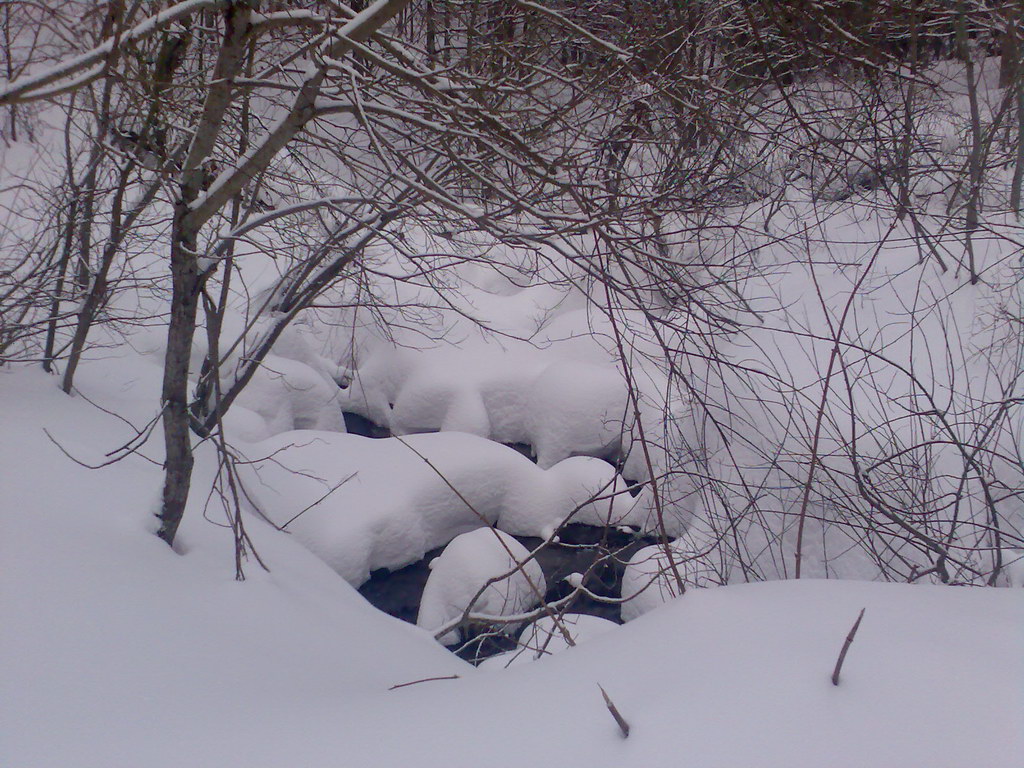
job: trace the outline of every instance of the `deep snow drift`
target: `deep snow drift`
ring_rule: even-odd
[[[376,612],[307,550],[253,517],[247,525],[270,573],[249,562],[246,582],[233,581],[229,534],[203,519],[198,498],[183,526],[179,554],[151,535],[159,468],[136,455],[101,471],[72,465],[43,431],[82,461],[94,462],[132,433],[130,427],[78,398],[65,398],[41,372],[3,372],[0,400],[3,519],[1,755],[5,765],[33,768],[127,765],[163,766],[516,765],[780,766],[963,765],[1018,766],[1024,759],[1020,681],[1024,672],[1024,591],[807,581],[692,590],[670,605],[607,633],[578,633],[578,645],[532,663],[474,669],[443,650],[427,633]],[[157,370],[135,358],[93,363],[83,372],[82,393],[140,422],[149,411]],[[836,689],[828,682],[838,648],[861,606],[867,612]],[[633,728],[623,741],[601,698],[599,682]],[[458,675],[393,690],[390,686]]]

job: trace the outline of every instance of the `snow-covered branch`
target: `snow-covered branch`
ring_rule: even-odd
[[[205,194],[192,203],[189,217],[189,225],[197,228],[217,212],[258,174],[268,167],[273,159],[316,115],[316,105],[326,73],[322,65],[316,65],[311,61],[306,64],[306,74],[289,109],[270,130],[239,162],[219,175]],[[326,58],[339,59],[350,50],[354,42],[366,42],[379,29],[410,4],[411,0],[378,0],[343,26],[338,33],[338,40],[330,46]]]
[[[228,0],[185,0],[147,19],[119,36],[110,38],[87,52],[58,63],[39,73],[27,75],[12,82],[0,90],[0,105],[44,97],[54,92],[38,95],[33,92],[87,69],[109,57],[118,47],[147,38],[153,34],[202,10],[222,8],[228,5]],[[102,68],[90,73],[93,78],[98,75]],[[61,88],[59,92],[67,89]]]

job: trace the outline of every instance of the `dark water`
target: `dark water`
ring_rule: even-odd
[[[545,598],[548,603],[567,597],[574,589],[564,580],[572,573],[585,574],[584,585],[598,597],[616,598],[620,596],[623,570],[630,557],[639,549],[657,542],[655,537],[639,535],[631,531],[570,523],[558,532],[559,542],[549,544],[537,553],[536,560],[543,570],[548,588]],[[429,551],[423,559],[395,571],[381,569],[373,572],[369,580],[359,588],[360,593],[378,609],[407,622],[415,623],[423,591],[430,572],[428,563],[443,552],[443,547]],[[477,661],[515,647],[515,640],[488,627],[473,627],[463,632],[464,641],[456,652],[466,660]],[[586,595],[578,595],[564,610],[568,613],[589,614],[621,623],[619,604],[604,602]],[[543,539],[532,537],[514,537],[531,552],[542,544]]]

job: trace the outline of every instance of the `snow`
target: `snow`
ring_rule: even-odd
[[[515,263],[516,254],[499,251],[497,268],[471,264],[458,271],[458,292],[435,286],[417,286],[405,278],[381,290],[385,306],[376,310],[389,325],[390,332],[382,335],[377,322],[365,309],[338,320],[339,334],[332,349],[346,364],[350,384],[342,393],[343,407],[401,435],[439,430],[467,432],[499,442],[529,444],[543,469],[571,456],[625,457],[625,475],[632,480],[646,480],[651,474],[642,450],[631,450],[635,412],[615,350],[610,320],[592,312],[579,286],[541,272],[528,277],[514,275],[528,284],[521,287],[501,270],[502,260]],[[652,444],[661,445],[664,386],[653,372],[638,373],[641,396],[636,404]],[[380,269],[401,274],[402,264],[393,256],[381,256]],[[410,317],[402,307],[417,307],[415,332],[409,329]],[[664,466],[657,448],[652,457],[655,473]],[[438,307],[433,313],[423,315],[423,307]]]
[[[295,543],[258,522],[251,529],[259,552],[273,568],[266,574],[250,560],[245,583],[234,582],[230,570],[230,540],[204,520],[197,503],[183,525],[179,556],[151,534],[160,469],[135,455],[105,470],[92,471],[71,464],[41,430],[45,427],[68,452],[85,461],[95,461],[103,448],[112,448],[130,429],[79,399],[62,396],[46,375],[21,373],[2,376],[2,419],[7,437],[0,444],[0,463],[23,471],[2,473],[3,529],[0,552],[4,567],[2,650],[2,763],[30,767],[173,763],[177,759],[208,765],[208,736],[223,727],[240,735],[248,721],[270,723],[316,707],[340,689],[361,695],[428,672],[451,674],[465,665],[444,652],[433,652],[414,629],[371,609],[353,590]],[[120,380],[102,394],[115,395],[128,414],[147,408],[157,379],[135,365],[133,381]],[[189,735],[174,758],[165,748],[168,730]],[[96,395],[95,378],[86,370],[83,385]],[[61,466],[61,483],[46,481],[54,466]],[[390,655],[395,663],[386,671],[377,661]],[[107,365],[105,378],[125,373]]]
[[[530,443],[535,446],[539,466],[547,468],[572,455],[617,455],[623,433],[627,430],[629,409],[627,390],[622,376],[615,370],[585,364],[553,363],[535,380],[530,390],[527,408],[531,416],[529,424]]]
[[[396,569],[420,559],[428,551],[446,544],[459,534],[491,525],[513,535],[540,536],[569,520],[601,525],[610,519],[614,524],[653,525],[648,509],[634,501],[611,466],[600,460],[582,456],[566,459],[545,472],[512,448],[466,433],[445,432],[376,439],[347,434],[306,430],[282,433],[252,446],[246,457],[252,462],[243,473],[246,488],[266,516],[292,533],[354,586],[364,583],[373,569]]]
[[[722,580],[691,556],[706,549],[696,531],[671,545],[687,590],[677,598],[659,547],[638,551],[626,569],[626,596],[652,584],[622,608],[627,624],[614,629],[594,617],[568,618],[572,649],[544,618],[522,632],[522,647],[548,643],[539,665],[529,651],[495,659],[477,671],[445,652],[429,633],[373,611],[352,589],[378,567],[395,568],[455,539],[434,568],[421,622],[435,630],[469,600],[464,587],[508,566],[505,533],[550,535],[575,507],[578,520],[653,528],[651,491],[631,498],[610,463],[574,452],[601,450],[612,429],[552,428],[550,442],[534,437],[523,405],[539,377],[549,382],[549,419],[573,408],[582,419],[615,407],[615,367],[514,353],[456,367],[451,356],[380,346],[402,404],[401,422],[411,433],[434,425],[411,414],[450,413],[455,402],[483,402],[491,434],[546,445],[548,469],[480,434],[448,432],[372,440],[297,421],[295,405],[331,382],[330,367],[296,340],[279,343],[266,365],[268,379],[229,413],[240,451],[254,463],[241,468],[246,488],[284,535],[250,514],[245,523],[269,574],[249,558],[245,583],[233,581],[230,533],[204,520],[201,494],[195,494],[174,553],[151,534],[159,484],[159,428],[141,454],[96,472],[73,465],[41,431],[44,426],[71,455],[95,465],[134,431],[91,405],[85,397],[142,426],[153,416],[159,385],[158,354],[140,334],[134,341],[141,354],[124,345],[83,364],[78,383],[84,397],[65,398],[40,372],[0,373],[1,558],[5,565],[0,634],[0,757],[4,764],[34,767],[336,765],[468,764],[769,766],[974,765],[1014,768],[1024,762],[1023,708],[1018,681],[1024,676],[1024,591],[808,580],[701,588]],[[844,637],[861,607],[868,609],[836,688],[827,680]],[[599,682],[632,726],[630,739],[622,740],[600,697]],[[210,487],[213,452],[200,448],[195,488]],[[483,614],[520,610],[526,603],[499,597]],[[308,414],[339,412],[328,397],[309,406]],[[448,402],[432,406],[425,395],[432,381]],[[281,372],[280,394],[262,390],[277,381],[269,371]],[[1018,584],[1019,559],[1005,577]],[[774,358],[796,357],[796,344]],[[524,747],[525,733],[544,745]]]
[[[615,455],[619,450],[627,405],[626,388],[621,375],[614,367],[593,365],[581,361],[555,362],[553,354],[545,355],[534,350],[495,355],[454,349],[442,349],[428,353],[384,349],[361,364],[346,395],[346,407],[400,434],[438,430],[464,431],[503,442],[521,442],[533,445],[542,469],[572,455]]]
[[[237,405],[259,414],[264,420],[266,432],[258,437],[251,431],[241,437],[252,440],[296,429],[325,430],[345,432],[337,386],[316,370],[301,362],[275,355],[267,355],[236,401]]]
[[[1007,586],[1012,587],[1024,587],[1024,550],[1018,549],[1007,549],[1004,551],[1005,573]]]
[[[77,398],[63,397],[40,372],[2,373],[0,466],[20,468],[1,476],[3,504],[0,683],[3,763],[34,768],[86,768],[115,765],[180,766],[338,765],[338,760],[359,765],[519,765],[527,757],[533,764],[757,766],[973,765],[1014,768],[1024,762],[1023,705],[1018,682],[1024,674],[1024,591],[828,581],[783,582],[690,591],[678,601],[536,664],[478,672],[444,651],[428,634],[372,610],[353,590],[296,542],[251,516],[246,524],[271,573],[248,561],[245,583],[232,580],[230,534],[204,521],[196,502],[184,520],[179,555],[152,536],[150,519],[160,468],[137,456],[96,472],[70,464],[42,431],[43,426],[72,454],[93,462],[131,432],[127,426]],[[141,420],[149,409],[160,371],[137,360],[92,363],[83,368],[82,390],[99,404],[117,401],[128,418]],[[861,607],[867,612],[836,689],[828,680],[841,641]],[[600,699],[600,682],[634,729],[624,742]],[[523,733],[543,741],[543,748],[524,747]],[[441,678],[390,691],[388,687],[427,678]],[[61,483],[48,482],[54,466],[60,466]],[[339,442],[361,438],[325,432]]]
[[[633,480],[647,480],[651,474],[643,450],[633,448],[634,409],[621,370],[608,362],[599,365],[582,359],[562,360],[563,351],[517,350],[496,354],[493,350],[473,351],[445,348],[417,351],[402,348],[380,347],[367,355],[353,374],[351,386],[342,393],[343,407],[399,434],[433,431],[461,431],[504,443],[522,443],[531,446],[539,466],[546,469],[572,456],[590,456],[614,460],[623,455],[625,475]],[[644,420],[655,472],[664,466],[661,448],[662,423],[646,414],[660,412],[663,398],[641,395],[637,405]]]
[[[545,472],[534,472],[535,482],[522,484],[512,493],[497,522],[502,529],[515,535],[547,537],[546,532],[555,530],[565,521],[595,525],[640,523],[646,521],[643,511],[625,491],[625,484],[610,465],[603,461],[588,457],[572,457],[559,462]]]
[[[529,559],[529,551],[511,536],[493,528],[481,528],[456,537],[447,545],[441,555],[430,563],[431,572],[424,589],[416,624],[435,634],[457,621],[464,615],[496,617],[515,616],[543,602],[546,589],[544,574],[537,562]],[[452,645],[460,641],[460,629],[452,629],[437,638],[442,644]],[[506,624],[502,629],[510,634],[515,628],[515,624]]]
[[[654,545],[638,549],[626,564],[622,580],[621,598],[627,601],[622,604],[621,613],[623,621],[628,622],[648,612],[677,597],[686,590],[713,586],[718,583],[718,577],[700,556],[701,552],[688,534],[673,541],[668,546]],[[681,580],[683,586],[682,591],[679,586]]]
[[[39,374],[3,374],[2,416],[8,438],[0,446],[1,466],[23,469],[3,474],[2,697],[3,763],[34,768],[124,765],[169,766],[337,765],[338,759],[367,766],[522,763],[524,732],[545,742],[528,756],[535,765],[665,765],[851,766],[900,764],[1017,766],[1024,758],[1021,644],[1024,640],[1024,591],[839,582],[787,582],[692,591],[665,608],[533,665],[480,673],[442,650],[427,634],[377,613],[303,548],[253,518],[247,523],[270,574],[249,561],[245,583],[232,581],[229,536],[192,511],[183,524],[183,555],[172,552],[147,530],[158,468],[137,457],[97,472],[70,465],[40,430],[43,425],[70,451],[89,460],[128,429],[78,398],[64,398]],[[128,412],[140,411],[154,381],[136,366],[132,385],[87,374],[83,383],[92,397],[119,395]],[[860,607],[868,608],[836,689],[827,681],[839,646]],[[602,684],[634,729],[623,743],[595,685]],[[42,481],[59,462],[62,483]],[[391,685],[460,675],[389,691]]]
[[[701,242],[668,243],[683,286],[706,282],[710,298],[738,252],[755,254],[721,310],[740,324],[716,336],[701,311],[676,319],[671,301],[650,291],[650,308],[596,311],[586,273],[551,255],[479,241],[424,265],[386,245],[366,249],[373,301],[340,291],[319,310],[303,312],[275,344],[225,419],[245,500],[242,520],[266,571],[251,552],[236,582],[232,534],[212,487],[218,459],[213,441],[197,441],[192,498],[173,551],[153,535],[162,474],[162,435],[158,420],[163,328],[97,328],[70,398],[37,369],[0,367],[0,764],[26,768],[478,765],[597,766],[994,766],[1024,766],[1024,555],[1012,533],[1021,529],[1022,349],[1006,317],[1020,311],[1019,229],[993,214],[975,243],[982,282],[971,286],[957,263],[963,234],[938,227],[938,244],[951,269],[919,256],[913,231],[872,206],[812,209],[810,196],[841,197],[856,180],[865,159],[856,154],[835,189],[811,174],[762,236],[731,234],[737,220],[766,214],[756,207],[724,213],[725,225]],[[474,668],[440,647],[461,637],[450,625],[464,614],[512,617],[503,631],[514,634],[546,589],[543,572],[513,535],[553,539],[566,521],[665,533],[672,541],[636,550],[624,568],[622,626],[588,615],[543,616],[523,627],[516,649]],[[878,583],[880,556],[921,571],[932,563],[899,535],[862,542],[863,512],[850,457],[870,466],[872,481],[901,514],[955,495],[967,566],[988,568],[987,508],[957,446],[975,445],[982,430],[1006,540],[999,588]],[[288,267],[254,257],[238,270],[243,284],[224,319],[222,386],[230,385],[278,318],[264,309]],[[438,547],[414,627],[379,613],[354,591],[376,570],[404,567]],[[789,577],[804,483],[815,489],[806,505],[804,575],[863,579],[744,582]],[[151,324],[163,305],[127,290],[110,297],[109,312]],[[379,441],[345,433],[342,411],[360,413],[396,435]],[[952,160],[964,153],[958,121],[948,115],[932,127]],[[843,639],[861,608],[866,614],[836,687],[828,681]],[[807,251],[792,250],[768,229],[805,226]],[[633,730],[622,740],[597,687],[606,690]],[[433,251],[424,230],[403,232],[412,254]],[[17,147],[0,159],[5,175],[26,162],[28,147]],[[166,11],[159,22],[216,2],[193,0]],[[353,33],[388,4],[381,0],[346,27]],[[945,190],[947,179],[936,171],[915,190]],[[206,351],[201,333],[191,363],[195,378]],[[31,86],[63,74],[53,69],[21,81]],[[652,334],[651,317],[681,323]],[[925,448],[919,464],[891,459]],[[529,445],[537,463],[503,443]],[[151,265],[132,261],[140,286]],[[0,189],[12,211],[20,191]],[[834,380],[822,375],[837,354]],[[748,301],[758,319],[734,308]]]

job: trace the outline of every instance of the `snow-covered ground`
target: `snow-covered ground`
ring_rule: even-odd
[[[431,264],[408,257],[437,245],[415,226],[401,233],[408,252],[377,245],[365,254],[370,287],[343,282],[319,310],[302,312],[223,421],[245,493],[243,520],[257,555],[244,560],[245,581],[236,581],[233,536],[213,487],[218,455],[210,440],[198,445],[193,494],[173,551],[154,535],[162,476],[158,394],[164,341],[161,250],[131,264],[140,286],[116,293],[105,311],[126,323],[96,327],[70,398],[36,367],[0,367],[0,766],[23,768],[362,766],[843,766],[1024,766],[1024,596],[1023,583],[1024,394],[1019,226],[1001,213],[988,216],[974,241],[979,284],[968,281],[961,231],[947,225],[944,179],[921,178],[918,222],[935,247],[923,249],[911,221],[896,221],[879,194],[839,206],[852,181],[824,196],[810,175],[776,200],[722,209],[718,235],[663,244],[681,275],[681,295],[601,306],[600,291],[570,259],[486,243],[455,242]],[[672,542],[638,549],[624,568],[622,626],[594,617],[527,620],[549,583],[514,536],[552,539],[566,520],[664,535]],[[221,344],[226,382],[275,319],[253,316],[288,268],[244,252]],[[401,568],[446,545],[432,566],[417,627],[375,611],[355,590],[376,570]],[[473,613],[508,616],[520,646],[475,668],[445,650],[434,638],[479,594]],[[950,164],[965,155],[962,123],[935,128]],[[393,436],[376,440],[346,433],[342,411],[366,418]],[[843,640],[861,609],[866,612],[836,687],[829,680]],[[691,289],[725,315],[723,331],[681,296]],[[892,517],[949,546],[950,559],[939,558]],[[625,740],[604,702],[602,687],[632,729]],[[991,589],[982,587],[999,556],[1007,567]],[[788,582],[801,543],[804,580]],[[944,567],[961,586],[937,586]],[[1009,543],[993,546],[993,518]],[[198,340],[193,362],[197,373],[206,349]],[[12,150],[7,174],[27,157]],[[2,201],[16,209],[13,185]]]
[[[533,663],[475,669],[442,649],[427,632],[378,613],[310,551],[252,516],[247,527],[270,573],[249,561],[244,582],[234,581],[230,534],[203,519],[198,498],[183,525],[178,553],[151,534],[160,467],[137,455],[99,471],[75,466],[56,445],[86,463],[98,463],[134,430],[85,401],[115,405],[128,420],[143,420],[151,409],[157,369],[136,358],[93,362],[83,372],[81,397],[65,398],[40,371],[0,373],[2,536],[0,751],[3,764],[23,768],[71,767],[424,765],[763,766],[1018,766],[1024,762],[1024,591],[827,581],[778,582],[691,590],[681,599],[612,631],[581,634],[578,645]],[[861,607],[867,611],[836,688],[828,680],[842,641]],[[597,686],[602,685],[632,729],[623,740]],[[396,688],[424,678],[447,678]]]

